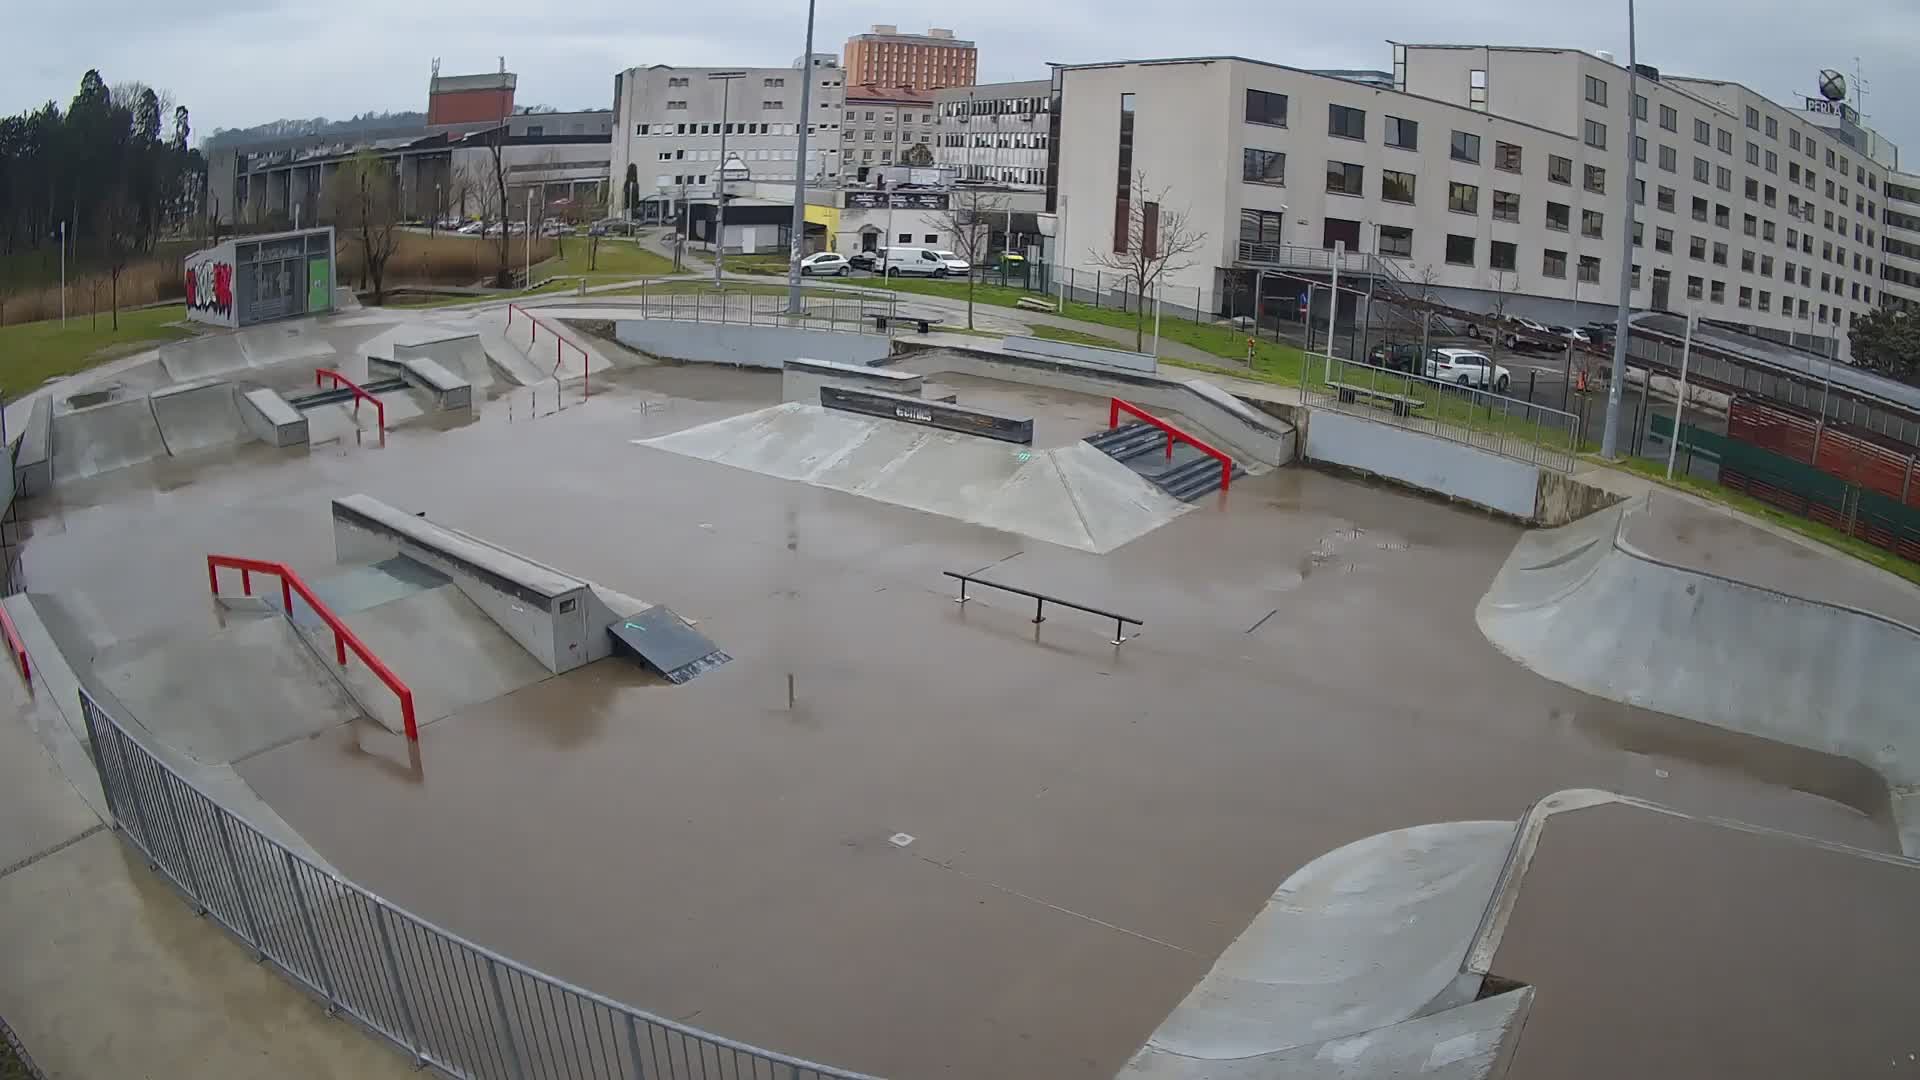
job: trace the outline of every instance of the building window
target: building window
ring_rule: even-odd
[[[1759,182],[1755,179],[1750,177],[1745,179],[1744,184],[1744,197],[1751,201],[1757,201],[1759,198]]]
[[[1328,134],[1332,136],[1353,139],[1364,140],[1365,134],[1366,111],[1333,104],[1329,106]]]
[[[684,87],[688,86],[689,82],[688,78],[682,77],[670,77],[667,84],[669,88]]]
[[[1711,123],[1703,119],[1695,119],[1693,137],[1695,142],[1702,145],[1711,145],[1712,133]]]
[[[1570,209],[1568,205],[1549,201],[1546,205],[1545,216],[1545,227],[1550,230],[1562,232],[1568,231],[1570,219]]]
[[[1648,148],[1648,142],[1645,137],[1634,136],[1634,157],[1637,162],[1644,163],[1648,160],[1647,156]]]
[[[1731,155],[1733,146],[1733,136],[1731,132],[1725,129],[1717,129],[1716,133],[1717,141],[1717,149],[1722,153]]]
[[[1496,190],[1493,194],[1492,216],[1495,221],[1518,222],[1520,213],[1520,197],[1518,193],[1506,192]]]
[[[1351,164],[1329,160],[1327,164],[1326,192],[1355,196],[1363,196],[1363,166],[1356,164]]]
[[[1677,111],[1672,107],[1664,104],[1659,107],[1659,126],[1664,130],[1677,133],[1678,129]]]
[[[1584,166],[1584,186],[1587,191],[1601,194],[1605,194],[1605,168],[1589,164]]]
[[[1778,156],[1776,152],[1771,150],[1764,151],[1764,167],[1767,172],[1771,174],[1778,174]]]
[[[1724,229],[1730,227],[1730,208],[1723,204],[1715,204],[1714,224],[1718,227]]]
[[[1598,239],[1603,238],[1603,222],[1604,216],[1602,212],[1593,210],[1582,210],[1582,236]]]
[[[1480,162],[1481,140],[1479,136],[1459,131],[1453,131],[1451,135],[1450,152],[1451,159],[1472,163]]]
[[[1125,254],[1128,250],[1130,226],[1130,202],[1134,141],[1135,95],[1130,93],[1120,94],[1119,136],[1115,202],[1113,224],[1112,251],[1117,254]]]
[[[1583,123],[1583,141],[1589,146],[1600,149],[1606,149],[1607,129],[1603,123],[1588,118]]]
[[[1567,252],[1548,249],[1543,251],[1543,276],[1550,278],[1561,279],[1566,278],[1567,260]]]
[[[1756,266],[1756,256],[1754,252],[1750,250],[1743,249],[1741,261],[1741,271],[1747,273],[1754,273]]]
[[[1672,173],[1677,172],[1677,149],[1667,145],[1660,145],[1658,152],[1658,164],[1660,169]]]
[[[1703,299],[1705,282],[1703,277],[1690,275],[1687,279],[1686,292],[1687,298],[1696,300]]]
[[[1769,185],[1764,187],[1762,200],[1765,206],[1771,208],[1777,206],[1777,189],[1773,186]]]
[[[762,110],[773,111],[785,110],[784,101],[779,99],[763,100]]]
[[[1747,128],[1758,131],[1760,114],[1757,108],[1749,106],[1745,108],[1745,124]]]
[[[1450,264],[1472,266],[1475,262],[1475,237],[1448,233],[1445,246],[1445,261]]]
[[[1709,219],[1709,204],[1706,199],[1699,197],[1693,197],[1691,204],[1691,216],[1693,220],[1704,223]]]
[[[1414,121],[1392,116],[1385,116],[1385,144],[1390,147],[1412,150],[1418,149],[1418,123]]]
[[[1381,198],[1386,201],[1411,204],[1415,202],[1416,178],[1415,173],[1390,170],[1382,170]]]
[[[1521,173],[1523,153],[1522,148],[1518,145],[1496,140],[1494,168],[1515,173]]]
[[[1764,124],[1766,138],[1778,140],[1778,123],[1776,118],[1770,116],[1765,118]]]
[[[1704,237],[1696,236],[1690,236],[1689,258],[1703,262],[1707,256],[1707,242]]]
[[[1728,245],[1723,242],[1715,242],[1712,246],[1712,256],[1711,260],[1714,265],[1723,266],[1728,265],[1729,252]]]
[[[665,106],[667,110],[687,110],[687,102],[683,100],[668,100]]]
[[[1449,185],[1449,211],[1470,214],[1477,214],[1478,186],[1452,181]]]
[[[1769,220],[1762,223],[1762,240],[1769,242],[1773,242],[1776,238],[1776,227],[1773,221]]]
[[[1243,210],[1240,215],[1240,241],[1244,243],[1263,244],[1276,244],[1280,242],[1284,224],[1284,213],[1271,211]]]
[[[1712,166],[1707,159],[1696,157],[1693,161],[1693,177],[1696,182],[1704,184],[1712,182]]]
[[[1761,290],[1758,294],[1758,310],[1765,312],[1770,312],[1771,308],[1771,293],[1766,290]]]
[[[1285,153],[1252,148],[1243,148],[1243,182],[1284,185]]]
[[[1753,289],[1751,287],[1743,286],[1738,289],[1738,299],[1737,303],[1740,308],[1750,308],[1752,305]]]
[[[1601,258],[1594,256],[1582,256],[1578,260],[1578,281],[1586,283],[1598,283],[1600,279],[1601,267]]]
[[[1656,228],[1655,251],[1669,253],[1673,251],[1674,234],[1672,230],[1667,228]]]
[[[1757,143],[1747,142],[1745,146],[1746,162],[1751,165],[1759,165],[1761,160],[1760,155],[1760,149]]]
[[[1722,304],[1725,302],[1725,282],[1716,280],[1711,282],[1710,293],[1709,299],[1711,303]]]
[[[1603,80],[1594,76],[1587,76],[1585,80],[1585,99],[1590,103],[1602,106],[1607,105],[1607,98],[1608,84]]]
[[[1572,159],[1557,155],[1549,155],[1549,170],[1548,177],[1551,182],[1570,185],[1572,177]]]
[[[1647,98],[1643,95],[1635,95],[1634,102],[1635,114],[1637,119],[1644,121],[1648,119],[1648,111],[1649,103]]]
[[[1797,129],[1792,129],[1789,133],[1789,141],[1790,149],[1797,150],[1801,149],[1802,143],[1801,132]]]
[[[1485,112],[1487,108],[1488,80],[1487,72],[1483,69],[1471,69],[1469,75],[1469,108],[1475,111]]]
[[[1661,186],[1656,189],[1656,209],[1672,213],[1675,209],[1676,193],[1673,188]]]
[[[1800,166],[1796,163],[1790,161],[1788,174],[1790,183],[1798,183],[1801,178],[1801,173]]]
[[[1380,256],[1412,258],[1413,232],[1411,228],[1392,226],[1380,226],[1377,231]]]
[[[1517,271],[1517,245],[1511,242],[1494,241],[1490,242],[1490,270]]]
[[[1634,193],[1633,200],[1636,205],[1645,205],[1646,199],[1646,181],[1636,177],[1633,181]]]
[[[1288,108],[1288,95],[1250,89],[1246,93],[1245,122],[1282,127],[1287,126]]]

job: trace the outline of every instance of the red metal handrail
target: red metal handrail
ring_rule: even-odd
[[[0,605],[0,630],[3,630],[8,647],[14,656],[30,694],[32,690],[30,659],[26,648],[9,612],[5,609],[4,605]]]
[[[377,410],[380,429],[383,438],[386,429],[384,403],[376,396],[370,393],[336,370],[328,368],[316,368],[316,386],[323,385],[325,379],[331,378],[336,388],[342,386],[352,391],[355,398],[354,412],[356,416],[360,400],[364,399],[372,403]]]
[[[396,694],[400,702],[405,733],[409,740],[418,741],[418,732],[411,690],[324,604],[312,592],[290,567],[281,563],[210,553],[207,557],[210,590],[218,596],[218,568],[225,567],[241,570],[243,594],[251,595],[251,575],[256,572],[277,575],[282,582],[283,605],[290,618],[292,614],[292,594],[296,591],[335,633],[336,661],[344,667],[349,648]]]
[[[1123,411],[1158,429],[1167,435],[1166,455],[1170,460],[1175,441],[1184,441],[1203,453],[1220,461],[1222,466],[1221,490],[1229,488],[1233,463],[1230,456],[1201,440],[1148,413],[1139,407],[1118,398],[1111,398],[1110,404],[1109,429],[1118,425],[1119,414]]]
[[[557,375],[563,362],[562,346],[571,347],[580,354],[582,363],[583,397],[590,397],[589,358],[585,349],[577,343],[568,340],[551,326],[547,326],[549,333],[555,342],[556,361],[551,373]],[[514,312],[518,311],[530,325],[529,360],[542,323],[531,310],[510,301],[507,306],[507,331],[512,329]]]

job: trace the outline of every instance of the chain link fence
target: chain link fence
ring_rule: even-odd
[[[194,904],[294,982],[407,1052],[417,1063],[453,1077],[510,1080],[871,1080],[857,1074],[745,1045],[637,1010],[535,971],[440,928],[298,856],[221,806],[151,753],[83,688],[81,703],[95,764],[117,829]]]

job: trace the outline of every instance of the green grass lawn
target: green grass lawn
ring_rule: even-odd
[[[588,294],[590,297],[697,294],[710,296],[722,293],[738,295],[769,296],[787,296],[788,285],[770,283],[729,280],[716,290],[710,278],[697,278],[679,278]],[[803,295],[851,300],[859,298],[860,294],[838,289],[809,285],[803,287]]]
[[[1032,336],[1044,339],[1108,348],[1121,347],[1118,343],[1106,337],[1083,331],[1049,325],[1035,325],[1028,328]]]
[[[1743,513],[1790,530],[1920,585],[1920,565],[1819,522],[1804,518],[1721,485],[1681,473],[1667,480],[1665,462],[1633,456],[1622,461],[1608,462],[1595,458],[1596,463],[1624,469],[1657,482],[1733,508]]]
[[[137,348],[141,343],[158,343],[189,336],[190,330],[166,325],[186,318],[183,305],[120,312],[118,332],[114,331],[110,314],[70,317],[63,329],[58,319],[0,327],[0,391],[11,397],[35,388],[54,376],[71,374]]]
[[[560,242],[562,254],[534,266],[534,278],[558,276],[587,276],[591,279],[614,279],[659,276],[675,273],[671,259],[641,247],[638,243],[624,239],[602,238],[589,265],[589,238],[582,236],[564,237]]]
[[[725,271],[746,274],[771,274],[784,275],[788,273],[790,266],[789,258],[784,255],[732,255],[725,259]]]
[[[505,291],[484,295],[453,295],[408,299],[381,305],[386,309],[411,310],[441,308],[550,294],[573,292],[577,283],[572,279],[555,279],[531,289],[515,291]]]

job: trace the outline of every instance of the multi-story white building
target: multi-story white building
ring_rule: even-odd
[[[936,163],[959,169],[961,178],[1022,188],[1046,187],[1053,86],[1048,79],[939,89],[933,94],[938,116],[935,153]]]
[[[911,146],[925,146],[929,163],[934,159],[935,109],[931,94],[908,87],[848,86],[841,133],[843,177],[850,183],[866,183],[875,168],[905,163]]]
[[[1920,175],[1894,171],[1888,175],[1883,188],[1882,291],[1884,306],[1920,311]]]
[[[843,77],[830,56],[816,55],[812,67],[767,68],[635,67],[615,75],[611,170],[616,211],[623,209],[630,216],[654,219],[673,215],[680,200],[713,201],[721,178],[721,142],[724,134],[728,162],[733,162],[729,183],[794,179],[795,175],[799,125],[808,124],[809,142],[805,173],[810,183],[838,184],[842,171]],[[802,79],[813,78],[810,117],[800,115]],[[717,79],[715,74],[734,74],[737,78]]]
[[[1248,311],[1254,269],[1305,264],[1300,252],[1334,247],[1380,256],[1389,272],[1463,308],[1529,314],[1563,323],[1606,318],[1618,299],[1622,228],[1634,229],[1632,302],[1636,307],[1686,311],[1813,349],[1847,349],[1847,325],[1880,302],[1880,210],[1888,168],[1804,111],[1775,103],[1736,83],[1663,76],[1644,66],[1633,96],[1627,71],[1608,57],[1570,49],[1393,45],[1393,89],[1239,57],[1202,57],[1062,67],[1057,72],[1061,133],[1052,207],[1059,216],[1057,258],[1065,267],[1093,267],[1091,255],[1126,242],[1115,230],[1130,199],[1157,198],[1169,209],[1183,209],[1207,242],[1168,286],[1200,292],[1204,306],[1221,313]],[[1637,172],[1631,225],[1625,215],[1630,148]],[[1627,146],[1627,108],[1640,114],[1638,141]]]

